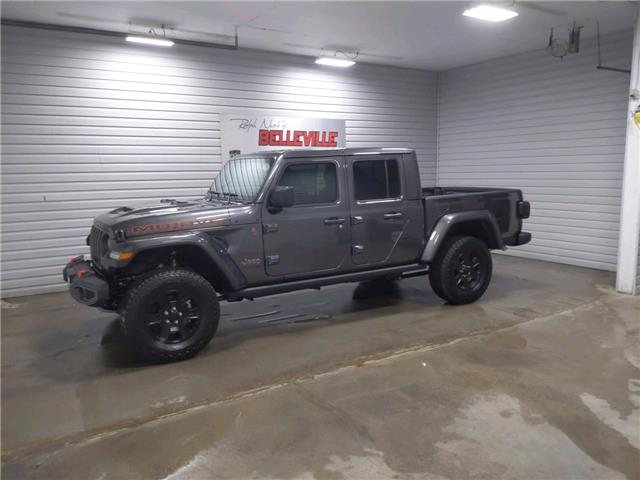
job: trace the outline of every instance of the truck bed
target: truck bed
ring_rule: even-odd
[[[447,195],[470,194],[475,194],[482,193],[520,191],[516,189],[512,189],[491,187],[429,187],[421,189],[424,197],[430,197]]]
[[[434,187],[432,188],[422,188],[425,216],[425,227],[427,232],[431,232],[439,219],[445,215],[458,212],[477,210],[487,210],[493,214],[498,224],[502,237],[508,245],[510,239],[517,235],[521,231],[522,222],[518,217],[515,210],[517,203],[522,200],[522,193],[519,189],[497,188],[467,187]]]

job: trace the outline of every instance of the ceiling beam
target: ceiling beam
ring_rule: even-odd
[[[98,35],[124,38],[128,36],[138,34],[133,32],[122,32],[81,27],[64,25],[15,20],[2,18],[0,23],[4,26],[13,26],[47,30]],[[238,50],[238,36],[236,31],[233,44],[224,44],[209,42],[198,41],[166,37],[171,40],[175,43],[174,44],[233,50]]]

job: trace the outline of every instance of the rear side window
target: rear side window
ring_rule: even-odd
[[[333,203],[337,201],[337,177],[335,164],[331,162],[316,162],[305,164],[293,164],[288,166],[285,170],[277,185],[280,186],[293,186],[295,195],[295,205],[305,205],[312,204]]]
[[[353,164],[354,191],[356,200],[368,200],[394,198],[400,197],[401,193],[399,169],[397,160],[393,159],[389,160],[380,160],[358,161]]]

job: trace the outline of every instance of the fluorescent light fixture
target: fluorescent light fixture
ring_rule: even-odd
[[[316,64],[332,66],[337,67],[342,67],[342,68],[351,66],[355,64],[356,62],[352,60],[333,57],[326,57],[318,57],[315,61]]]
[[[468,9],[464,11],[463,15],[466,16],[493,22],[499,22],[518,16],[517,12],[503,8],[487,4],[483,4]]]
[[[169,47],[174,45],[173,41],[165,38],[161,38],[140,36],[127,36],[126,39],[127,42],[137,43],[150,45],[159,46]]]

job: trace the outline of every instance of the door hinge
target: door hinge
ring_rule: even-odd
[[[364,246],[362,245],[353,245],[352,248],[352,254],[355,255],[362,253],[364,250]]]
[[[280,260],[280,259],[279,255],[270,255],[266,257],[266,264],[269,265],[274,265],[279,264]]]
[[[279,225],[275,223],[271,224],[263,224],[263,233],[270,233],[277,232],[279,228]]]

